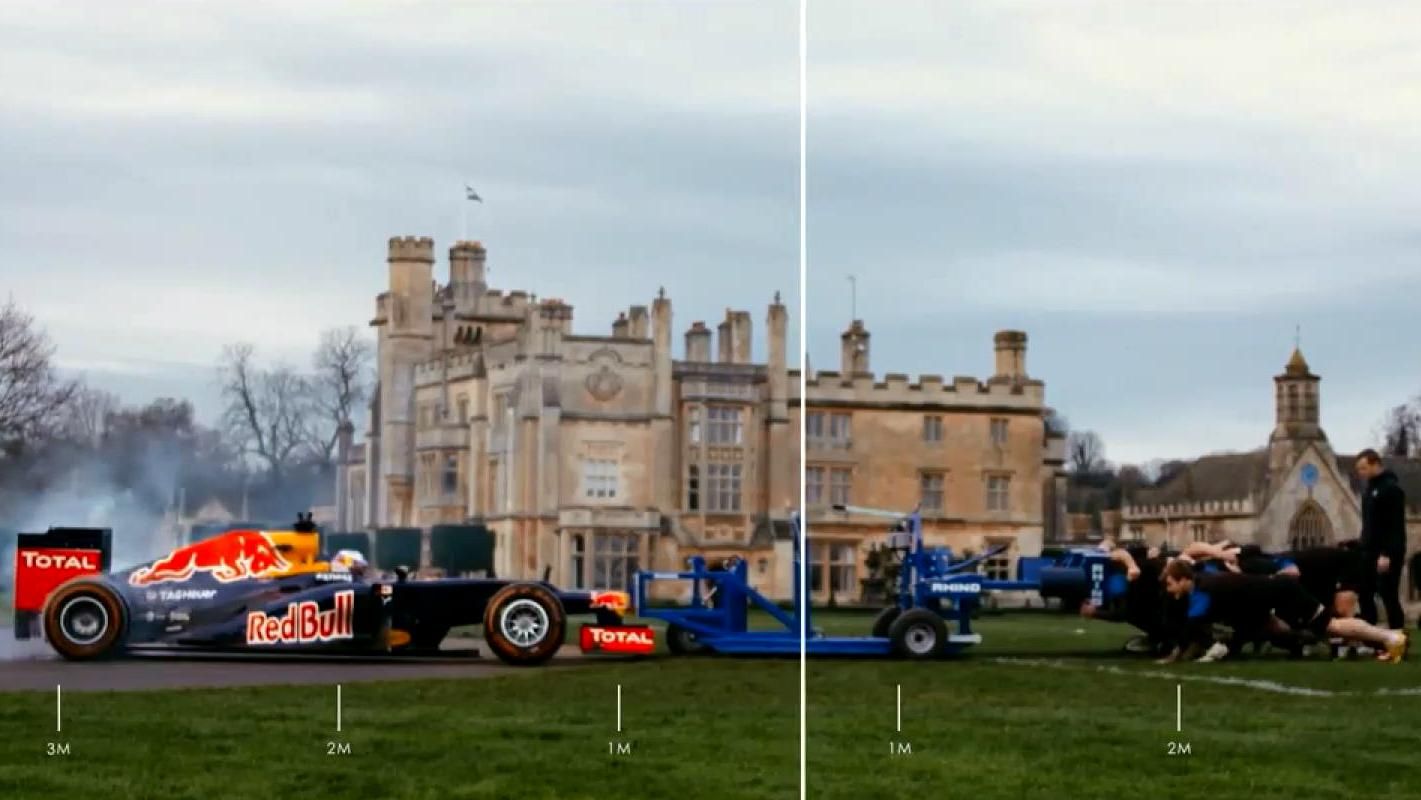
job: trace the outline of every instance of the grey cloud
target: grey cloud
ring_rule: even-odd
[[[0,83],[8,113],[0,116],[0,271],[20,288],[17,300],[55,311],[52,330],[65,356],[138,396],[148,387],[190,385],[201,395],[219,344],[251,333],[272,356],[298,360],[320,326],[365,322],[385,281],[384,242],[392,234],[432,235],[441,252],[460,234],[463,181],[476,184],[487,202],[469,209],[469,234],[488,245],[494,285],[563,297],[576,306],[578,331],[605,332],[620,308],[649,301],[663,284],[675,303],[676,325],[718,319],[728,305],[752,310],[763,351],[763,309],[777,289],[798,317],[796,4],[785,3],[670,10],[619,5],[475,8],[386,6],[334,19],[287,6],[219,10],[211,19],[145,7],[124,15],[97,4],[85,26],[71,7],[6,14],[1,63],[15,66]],[[125,357],[178,362],[140,380],[125,369],[103,373],[102,362]],[[127,316],[146,324],[114,329]]]
[[[1063,11],[909,4],[830,3],[812,24],[809,171],[809,349],[814,366],[836,366],[838,335],[849,319],[848,272],[859,276],[858,311],[872,331],[876,370],[988,375],[993,330],[1020,326],[1031,333],[1030,371],[1047,381],[1048,399],[1077,425],[1100,430],[1114,459],[1181,456],[1262,445],[1272,424],[1271,379],[1288,357],[1295,323],[1303,324],[1303,350],[1324,380],[1324,423],[1340,450],[1364,447],[1384,409],[1421,390],[1421,344],[1404,333],[1421,290],[1416,224],[1421,198],[1413,177],[1421,162],[1405,109],[1387,105],[1421,74],[1417,51],[1371,45],[1388,34],[1377,19],[1299,8],[1285,20],[1267,12],[1179,7],[1157,20],[1154,9],[1108,3]],[[1297,38],[1331,30],[1330,61],[1307,75],[1314,92],[1299,93]],[[1176,60],[1191,46],[1198,58]]]

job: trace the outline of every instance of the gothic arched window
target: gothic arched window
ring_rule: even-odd
[[[1292,550],[1299,550],[1326,545],[1333,540],[1332,525],[1326,514],[1318,504],[1309,500],[1297,513],[1293,519],[1289,529],[1289,540]]]

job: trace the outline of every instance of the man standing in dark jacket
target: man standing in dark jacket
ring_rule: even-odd
[[[1360,539],[1363,552],[1362,578],[1359,594],[1361,616],[1374,625],[1378,619],[1375,595],[1380,594],[1386,610],[1388,626],[1393,629],[1404,628],[1404,614],[1400,601],[1400,575],[1404,565],[1406,546],[1405,514],[1406,506],[1404,493],[1394,472],[1384,467],[1379,453],[1369,448],[1357,456],[1356,473],[1366,482],[1362,498],[1362,531]]]

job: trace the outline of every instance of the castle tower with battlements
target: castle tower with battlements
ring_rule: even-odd
[[[486,248],[479,242],[456,242],[449,250],[446,282],[434,279],[435,245],[428,237],[395,237],[387,243],[388,287],[376,299],[378,382],[363,443],[347,436],[337,477],[337,528],[426,527],[443,523],[483,523],[495,536],[495,571],[508,577],[543,577],[565,587],[623,588],[635,568],[678,568],[689,553],[743,557],[755,565],[751,577],[774,596],[789,595],[791,548],[788,519],[798,495],[798,416],[789,408],[799,375],[787,366],[787,314],[777,295],[767,309],[768,363],[753,363],[751,314],[728,308],[716,343],[704,321],[692,324],[681,353],[673,352],[673,299],[661,288],[647,304],[631,304],[602,334],[578,331],[571,301],[488,287]]]

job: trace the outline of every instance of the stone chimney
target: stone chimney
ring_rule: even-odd
[[[612,328],[612,334],[614,338],[628,338],[630,329],[630,323],[625,312],[619,312],[618,318],[614,322]]]
[[[871,374],[869,354],[869,341],[870,335],[864,325],[862,320],[853,320],[852,324],[841,336],[841,372],[844,377],[851,377],[857,374]]]
[[[776,292],[773,301],[768,310],[767,327],[769,333],[767,366],[770,401],[770,419],[787,419],[788,377],[786,360],[787,350],[787,310],[780,300],[780,294]]]
[[[994,379],[1016,381],[1027,379],[1026,364],[1027,334],[1021,331],[1004,330],[996,333],[994,337],[995,355],[995,370]]]
[[[644,339],[650,336],[648,311],[647,306],[637,305],[630,308],[629,319],[629,335],[633,338]]]
[[[752,330],[752,323],[750,313],[746,311],[735,311],[731,317],[732,333],[732,363],[741,364],[751,364]]]
[[[712,333],[703,321],[695,321],[685,334],[685,354],[686,361],[694,363],[709,363],[711,359],[711,343]]]
[[[456,308],[463,309],[473,309],[486,290],[486,251],[482,244],[476,241],[459,241],[449,250],[450,280],[450,289]]]
[[[558,298],[546,298],[539,301],[537,309],[537,313],[540,328],[554,330],[563,335],[568,335],[572,333],[573,306]]]
[[[672,322],[671,303],[662,287],[653,303],[652,310],[653,370],[655,379],[654,405],[655,413],[669,417],[672,409],[673,362],[671,350],[671,326]]]
[[[717,326],[717,362],[722,363],[732,363],[733,345],[732,323],[731,318],[733,312],[727,308],[725,319]]]
[[[750,352],[752,340],[752,325],[749,313],[745,311],[737,311],[727,308],[724,321],[718,326],[719,334],[719,359],[720,363],[741,364],[750,363]]]

